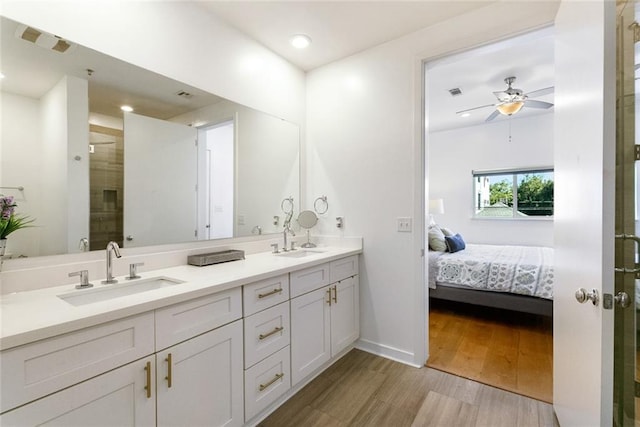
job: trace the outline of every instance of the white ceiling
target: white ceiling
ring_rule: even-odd
[[[392,1],[300,1],[296,0],[282,1],[204,1],[200,4],[228,23],[294,64],[306,71],[348,56],[464,13],[484,7],[497,1],[478,0],[466,1],[439,0],[405,1],[398,0]],[[301,33],[308,35],[312,40],[312,45],[302,51],[292,47],[289,42],[290,36]]]
[[[228,23],[304,70],[310,70],[461,14],[490,5],[493,1],[297,1],[254,1],[205,1],[200,4]],[[427,81],[430,105],[429,118],[430,130],[435,131],[480,124],[493,111],[490,107],[472,112],[471,116],[464,118],[454,114],[458,111],[497,102],[493,92],[506,89],[505,77],[516,76],[514,87],[522,89],[525,93],[554,85],[553,48],[553,32],[548,29],[441,60],[430,68]],[[289,45],[289,36],[300,33],[310,36],[314,42],[307,49],[299,50]],[[553,111],[525,107],[512,118],[520,118]],[[447,89],[458,87],[464,92],[460,97],[452,98]],[[553,94],[534,99],[553,103]],[[493,121],[498,122],[508,118],[500,116]]]
[[[461,127],[482,124],[493,110],[491,106],[473,111],[469,117],[463,117],[455,112],[480,106],[497,103],[497,99],[492,92],[505,90],[507,86],[504,82],[505,77],[515,76],[516,80],[512,86],[523,90],[525,94],[536,90],[554,86],[554,40],[552,28],[548,28],[487,46],[445,58],[439,61],[428,64],[426,76],[429,128],[432,132]],[[531,108],[525,105],[521,111],[510,117],[514,119],[553,112],[553,107],[547,110]],[[533,99],[553,103],[553,94],[532,98]],[[452,88],[460,88],[463,94],[453,98],[448,91]],[[508,116],[499,115],[491,123],[509,119]]]

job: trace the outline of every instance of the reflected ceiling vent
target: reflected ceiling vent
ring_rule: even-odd
[[[15,36],[20,39],[33,43],[36,45],[48,50],[52,50],[59,53],[66,53],[72,50],[76,45],[60,37],[50,34],[25,25],[19,25],[16,31]]]
[[[460,88],[453,88],[448,90],[452,97],[453,96],[458,96],[462,94],[462,92]]]
[[[178,91],[176,95],[183,98],[187,99],[191,99],[193,96],[194,95],[190,93],[185,91]]]

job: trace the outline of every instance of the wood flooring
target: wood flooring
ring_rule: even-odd
[[[301,390],[259,425],[263,427],[321,427],[360,426],[393,427],[412,426],[481,427],[558,426],[551,405],[532,399],[429,368],[415,368],[358,350],[352,350]]]
[[[550,403],[553,396],[553,351],[552,320],[546,317],[475,306],[467,304],[432,300],[430,306],[429,327],[430,331],[429,346],[430,355],[427,366]]]

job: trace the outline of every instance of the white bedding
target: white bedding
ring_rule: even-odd
[[[434,287],[438,284],[449,284],[476,289],[529,295],[547,299],[553,299],[553,248],[543,247],[467,244],[465,249],[456,253],[438,252],[429,251],[429,286]]]

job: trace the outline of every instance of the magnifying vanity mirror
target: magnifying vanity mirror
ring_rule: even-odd
[[[301,247],[306,248],[312,248],[317,246],[310,241],[310,229],[317,224],[318,218],[314,212],[310,210],[304,210],[299,213],[298,218],[298,222],[301,227],[306,229],[307,238],[307,242],[301,245]]]
[[[108,241],[115,241],[124,248],[244,236],[250,236],[256,227],[266,234],[280,232],[273,219],[280,211],[280,200],[291,195],[299,196],[299,129],[297,125],[137,67],[69,41],[61,45],[46,43],[49,34],[3,17],[0,18],[2,79],[0,83],[2,115],[0,138],[0,194],[14,196],[18,213],[34,218],[34,227],[11,234],[6,250],[14,257],[32,257],[104,249]],[[126,104],[134,109],[125,113],[119,108]]]

